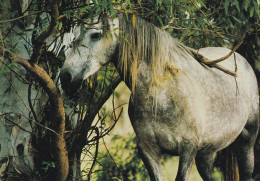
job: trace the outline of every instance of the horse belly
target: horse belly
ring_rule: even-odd
[[[222,149],[233,143],[242,131],[248,120],[250,116],[254,111],[254,103],[258,96],[257,93],[257,88],[247,84],[246,81],[238,77],[236,82],[232,77],[224,76],[213,84],[210,81],[205,87],[207,88],[202,99],[205,105],[206,105],[205,110],[204,122],[202,126],[203,131],[200,137],[200,144],[199,149],[201,153],[208,152],[214,152]],[[248,72],[243,72],[243,76],[245,76],[248,80],[253,79]],[[215,80],[217,80],[216,76],[215,74]],[[207,83],[205,80],[203,84]]]

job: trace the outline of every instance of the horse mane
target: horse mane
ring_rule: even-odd
[[[150,66],[152,70],[152,82],[156,85],[163,76],[166,70],[174,68],[174,63],[179,57],[183,57],[187,58],[192,56],[188,48],[176,40],[168,33],[160,29],[154,25],[145,21],[141,18],[134,15],[128,16],[121,14],[118,16],[119,22],[119,54],[118,71],[120,69],[124,79],[127,79],[126,74],[129,73],[129,81],[132,85],[132,90],[134,93],[138,69],[141,62],[146,62],[148,66]]]

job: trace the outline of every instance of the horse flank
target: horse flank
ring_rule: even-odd
[[[158,28],[152,24],[136,16],[133,23],[133,18],[127,17],[121,14],[118,19],[119,19],[120,34],[119,51],[118,70],[121,70],[124,80],[126,80],[126,74],[129,73],[129,81],[132,85],[132,92],[134,93],[136,81],[140,63],[145,62],[151,67],[152,71],[152,85],[158,86],[161,78],[163,77],[166,70],[168,69],[172,72],[177,72],[173,69],[179,70],[174,63],[177,58],[181,56],[186,58],[188,60],[192,55],[187,47],[176,40],[168,33]]]

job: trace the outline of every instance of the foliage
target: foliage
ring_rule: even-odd
[[[78,18],[82,17],[82,15],[92,17],[98,13],[107,13],[114,14],[114,8],[118,9],[126,14],[133,13],[137,14],[152,23],[167,30],[174,36],[181,40],[187,45],[197,48],[208,46],[217,46],[230,45],[226,43],[232,42],[232,44],[239,40],[241,36],[248,27],[255,23],[258,24],[257,30],[259,33],[259,18],[260,16],[259,11],[260,3],[256,0],[248,0],[244,1],[238,0],[224,0],[220,1],[216,0],[211,1],[203,0],[178,0],[174,1],[170,0],[145,0],[147,1],[139,0],[135,1],[125,0],[126,1],[118,0],[96,0],[91,3],[88,1],[78,9],[78,13],[77,15],[73,12],[66,10],[63,15],[66,17],[67,21],[71,21],[71,18],[76,16]],[[69,4],[70,8],[75,8],[80,1],[64,1]]]
[[[51,168],[55,168],[55,163],[53,162],[49,162],[43,161],[42,164],[42,169],[46,172]]]
[[[123,180],[127,181],[142,180],[144,181],[148,179],[148,175],[146,170],[139,156],[138,155],[135,136],[133,135],[124,136],[114,135],[111,142],[112,146],[110,150],[109,148],[109,153],[106,151],[99,153],[99,158],[98,162],[99,164],[96,168],[96,175],[94,174],[96,180],[101,180],[105,181],[114,180]]]
[[[10,62],[12,63],[7,64],[3,64],[0,68],[0,73],[7,73],[11,72],[11,68],[15,66],[16,68],[18,65],[16,62],[12,61]]]
[[[118,73],[113,65],[114,64],[109,63],[108,65],[104,66],[100,69],[98,73],[91,77],[87,80],[85,81],[85,85],[83,85],[87,88],[81,91],[80,99],[79,100],[79,105],[83,108],[81,108],[83,112],[87,111],[90,105],[88,104],[92,102],[97,102],[102,96],[112,81],[118,76],[119,76]]]

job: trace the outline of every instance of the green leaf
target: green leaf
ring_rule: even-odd
[[[234,2],[233,2],[239,12],[240,12],[240,9],[238,0],[234,0]]]
[[[107,0],[103,0],[102,6],[103,8],[103,10],[107,10]]]
[[[250,7],[250,17],[253,17],[254,13],[254,7]]]
[[[228,12],[229,0],[225,0],[224,6],[225,10],[225,13],[228,14]]]
[[[239,23],[241,23],[241,20],[240,20],[234,16],[232,16],[233,19]]]
[[[259,4],[257,1],[253,1],[253,2],[255,9],[255,15],[256,13],[259,17],[259,12],[260,2],[259,0]]]
[[[95,6],[98,5],[98,1],[97,0],[93,0],[93,2]]]
[[[6,66],[6,65],[2,65],[1,68],[0,73],[7,73],[12,71]]]
[[[58,22],[58,30],[61,30],[62,26],[62,22]]]
[[[109,5],[110,10],[110,14],[113,15],[114,13],[114,9],[112,4]]]
[[[250,0],[245,0],[243,4],[244,10],[247,11],[250,4]]]
[[[161,26],[165,26],[164,25],[160,16],[157,16],[157,18],[159,21],[161,25]]]
[[[199,4],[200,4],[205,8],[207,8],[203,1],[201,0],[197,0]]]
[[[96,10],[96,13],[99,13],[101,9],[99,5]]]
[[[8,65],[8,68],[14,67],[12,66],[18,67],[18,64],[14,61],[12,59],[12,63]]]

